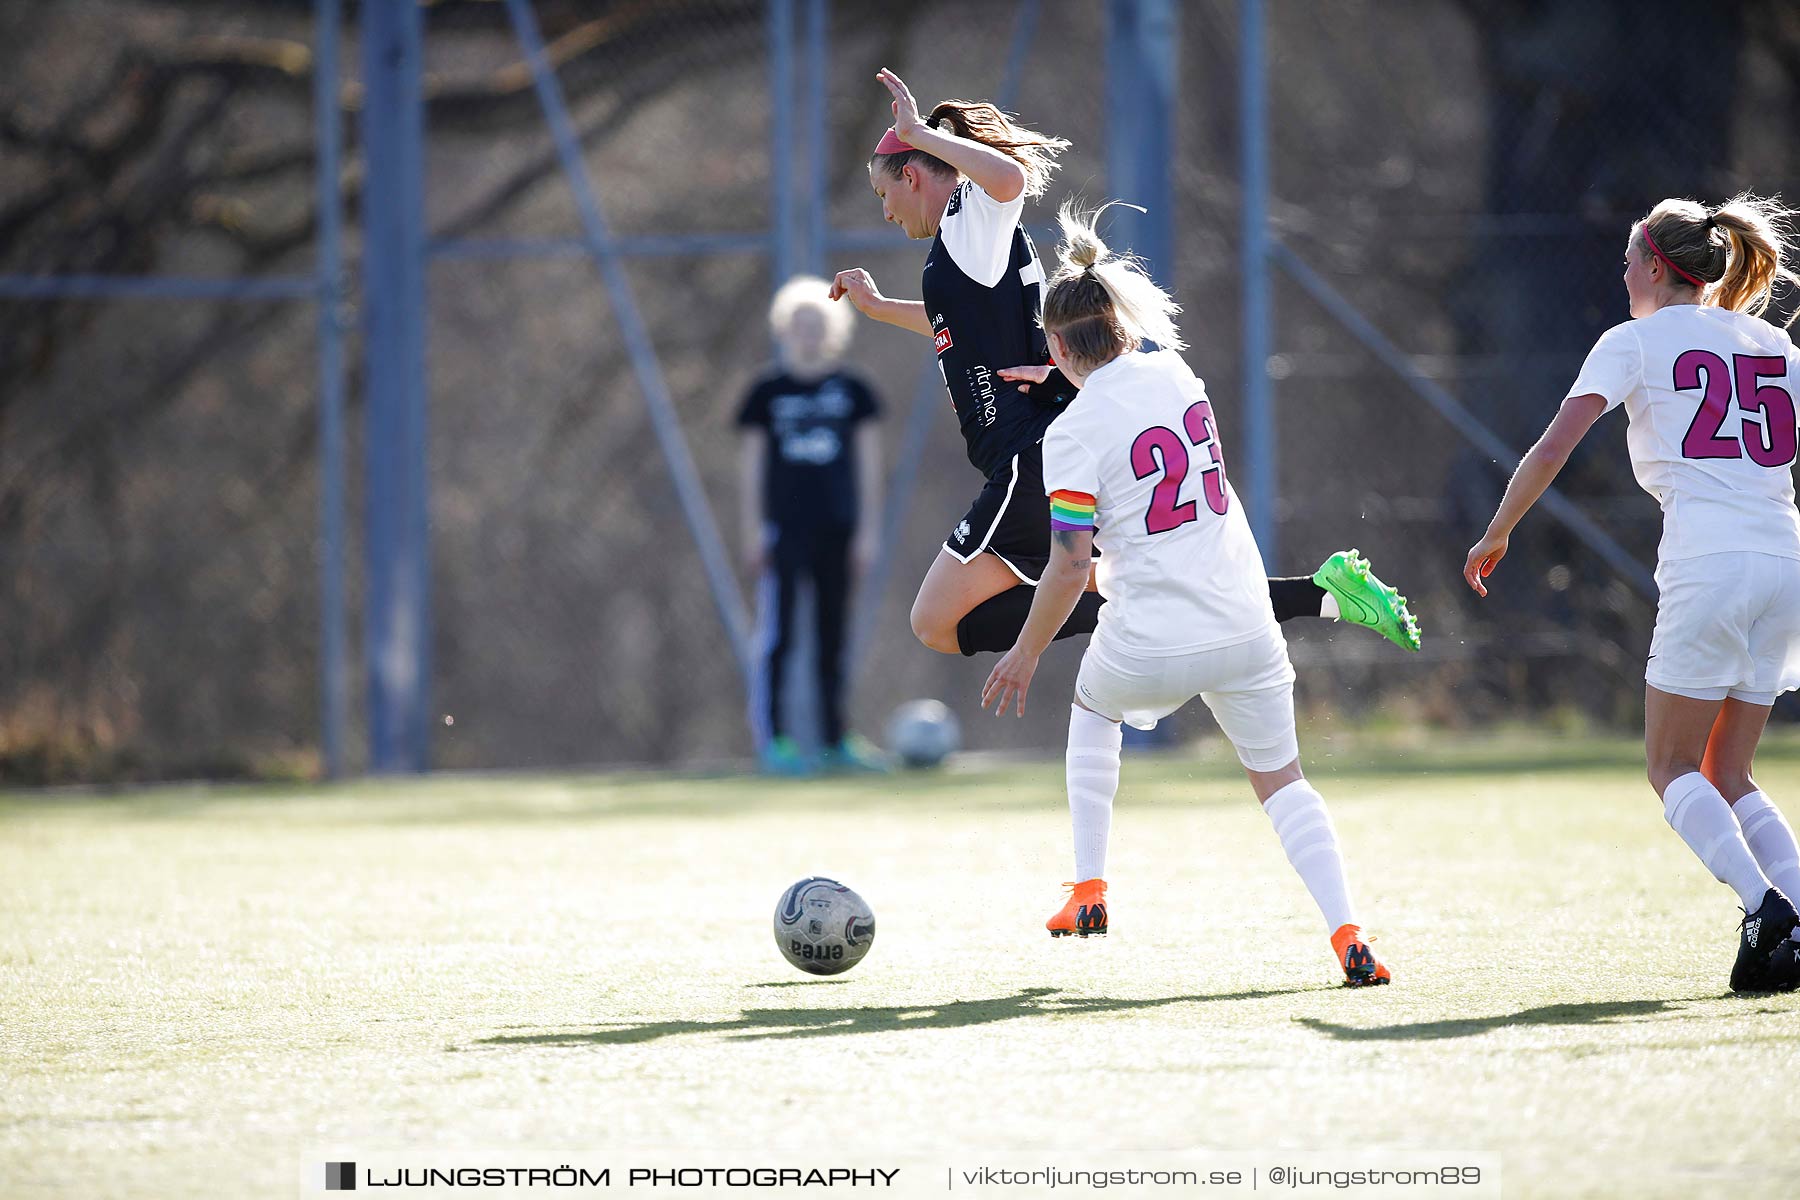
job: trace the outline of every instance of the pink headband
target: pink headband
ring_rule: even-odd
[[[1707,286],[1703,281],[1688,273],[1672,261],[1657,245],[1652,238],[1646,221],[1640,225],[1640,231],[1646,243],[1655,255],[1660,259],[1672,270],[1695,286],[1703,289]]]
[[[901,140],[890,127],[883,135],[873,153],[880,155],[896,154],[909,152],[916,148]]]

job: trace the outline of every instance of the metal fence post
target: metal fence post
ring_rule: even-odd
[[[345,654],[344,519],[342,294],[340,160],[342,120],[338,94],[338,59],[342,0],[315,0],[314,110],[317,154],[317,305],[319,413],[319,507],[321,752],[325,777],[338,778],[343,774],[347,700],[347,675]]]
[[[422,16],[418,4],[386,2],[362,6],[364,97],[361,116],[364,155],[363,230],[365,401],[365,646],[369,691],[369,763],[373,771],[421,771],[427,766],[429,742],[428,704],[430,631],[424,320],[423,108],[421,98]]]
[[[826,122],[827,90],[829,80],[828,31],[828,11],[826,0],[808,0],[805,31],[807,69],[805,95],[806,112],[805,137],[809,145],[808,162],[808,196],[805,250],[803,270],[815,274],[823,273],[828,222],[828,159],[829,141]]]
[[[794,271],[794,226],[795,200],[792,174],[793,42],[793,0],[768,0],[767,40],[770,58],[771,216],[771,286],[780,286]]]
[[[1171,0],[1110,0],[1107,9],[1106,78],[1105,88],[1108,132],[1107,173],[1110,196],[1146,207],[1146,214],[1122,208],[1108,211],[1116,239],[1143,259],[1154,277],[1165,287],[1173,287],[1174,247],[1172,214],[1173,198],[1170,170],[1175,151],[1173,132],[1174,85],[1176,65],[1176,14]]]
[[[1248,480],[1247,513],[1266,565],[1280,561],[1276,501],[1278,487],[1274,413],[1274,385],[1269,373],[1272,310],[1269,277],[1270,267],[1267,225],[1269,194],[1263,0],[1240,0],[1240,130],[1242,229],[1242,318],[1245,439]]]

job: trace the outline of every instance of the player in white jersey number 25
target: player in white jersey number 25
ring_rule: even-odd
[[[1042,440],[1043,484],[1051,509],[1051,553],[1019,637],[986,680],[982,704],[1022,714],[1036,664],[1081,597],[1092,566],[1104,603],[1078,674],[1065,759],[1077,865],[1071,895],[1047,925],[1052,936],[1105,934],[1108,926],[1104,873],[1113,802],[1120,778],[1121,721],[1146,729],[1199,695],[1234,746],[1292,864],[1320,909],[1347,985],[1387,984],[1392,974],[1372,953],[1357,921],[1335,830],[1322,798],[1300,768],[1292,698],[1293,672],[1269,596],[1262,557],[1226,475],[1216,421],[1203,386],[1180,357],[1174,302],[1130,261],[1110,256],[1087,217],[1063,207],[1061,266],[1043,301],[1043,325],[1056,366],[1081,390]],[[1146,339],[1164,348],[1142,353]]]
[[[1800,283],[1786,265],[1789,211],[1746,193],[1713,210],[1690,200],[1664,200],[1630,230],[1623,274],[1632,318],[1601,336],[1546,432],[1520,463],[1484,537],[1469,551],[1463,576],[1477,594],[1507,550],[1510,533],[1552,481],[1580,440],[1604,412],[1623,406],[1629,422],[1627,441],[1636,478],[1662,505],[1664,523],[1656,574],[1660,600],[1646,668],[1646,756],[1649,781],[1663,801],[1666,820],[1714,876],[1737,892],[1745,911],[1729,986],[1737,992],[1792,990],[1800,981],[1800,954],[1793,897],[1800,896],[1800,851],[1789,823],[1751,778],[1751,762],[1776,696],[1800,685],[1800,517],[1791,476],[1797,450],[1796,384],[1800,382],[1800,356],[1786,331],[1762,319],[1775,282]]]

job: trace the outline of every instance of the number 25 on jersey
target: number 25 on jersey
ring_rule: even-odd
[[[1786,361],[1782,356],[1734,355],[1729,369],[1721,356],[1706,350],[1694,349],[1682,353],[1674,363],[1674,391],[1703,390],[1701,403],[1682,442],[1682,455],[1688,459],[1736,459],[1747,456],[1761,467],[1785,467],[1795,462],[1797,449],[1796,410],[1791,394],[1783,387],[1763,380],[1786,378]],[[1720,435],[1731,405],[1735,388],[1737,404],[1745,417],[1759,420],[1762,429],[1753,437],[1747,432],[1754,427],[1749,421],[1742,423],[1738,437]]]
[[[1217,515],[1226,515],[1229,503],[1222,452],[1216,437],[1216,427],[1210,401],[1200,400],[1186,410],[1182,422],[1187,438],[1164,426],[1154,426],[1141,432],[1133,442],[1129,456],[1136,479],[1143,480],[1161,471],[1163,477],[1154,487],[1145,520],[1146,533],[1152,535],[1170,531],[1197,519],[1198,511],[1195,501],[1180,502],[1180,491],[1190,468],[1189,448],[1208,451],[1211,465],[1200,468],[1201,481],[1208,508]]]

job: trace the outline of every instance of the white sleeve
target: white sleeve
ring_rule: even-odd
[[[964,273],[984,287],[993,288],[1004,275],[1010,256],[1013,232],[1020,222],[1024,205],[1024,195],[1003,203],[995,200],[971,180],[963,180],[952,192],[938,231],[953,260]]]
[[[1604,397],[1607,412],[1621,404],[1627,395],[1642,384],[1642,348],[1636,333],[1628,322],[1614,327],[1601,336],[1587,357],[1576,380],[1566,393],[1566,397],[1594,394]]]
[[[1044,492],[1047,496],[1059,491],[1069,491],[1099,497],[1099,474],[1097,462],[1073,431],[1073,424],[1065,416],[1052,424],[1043,438],[1042,451]]]

